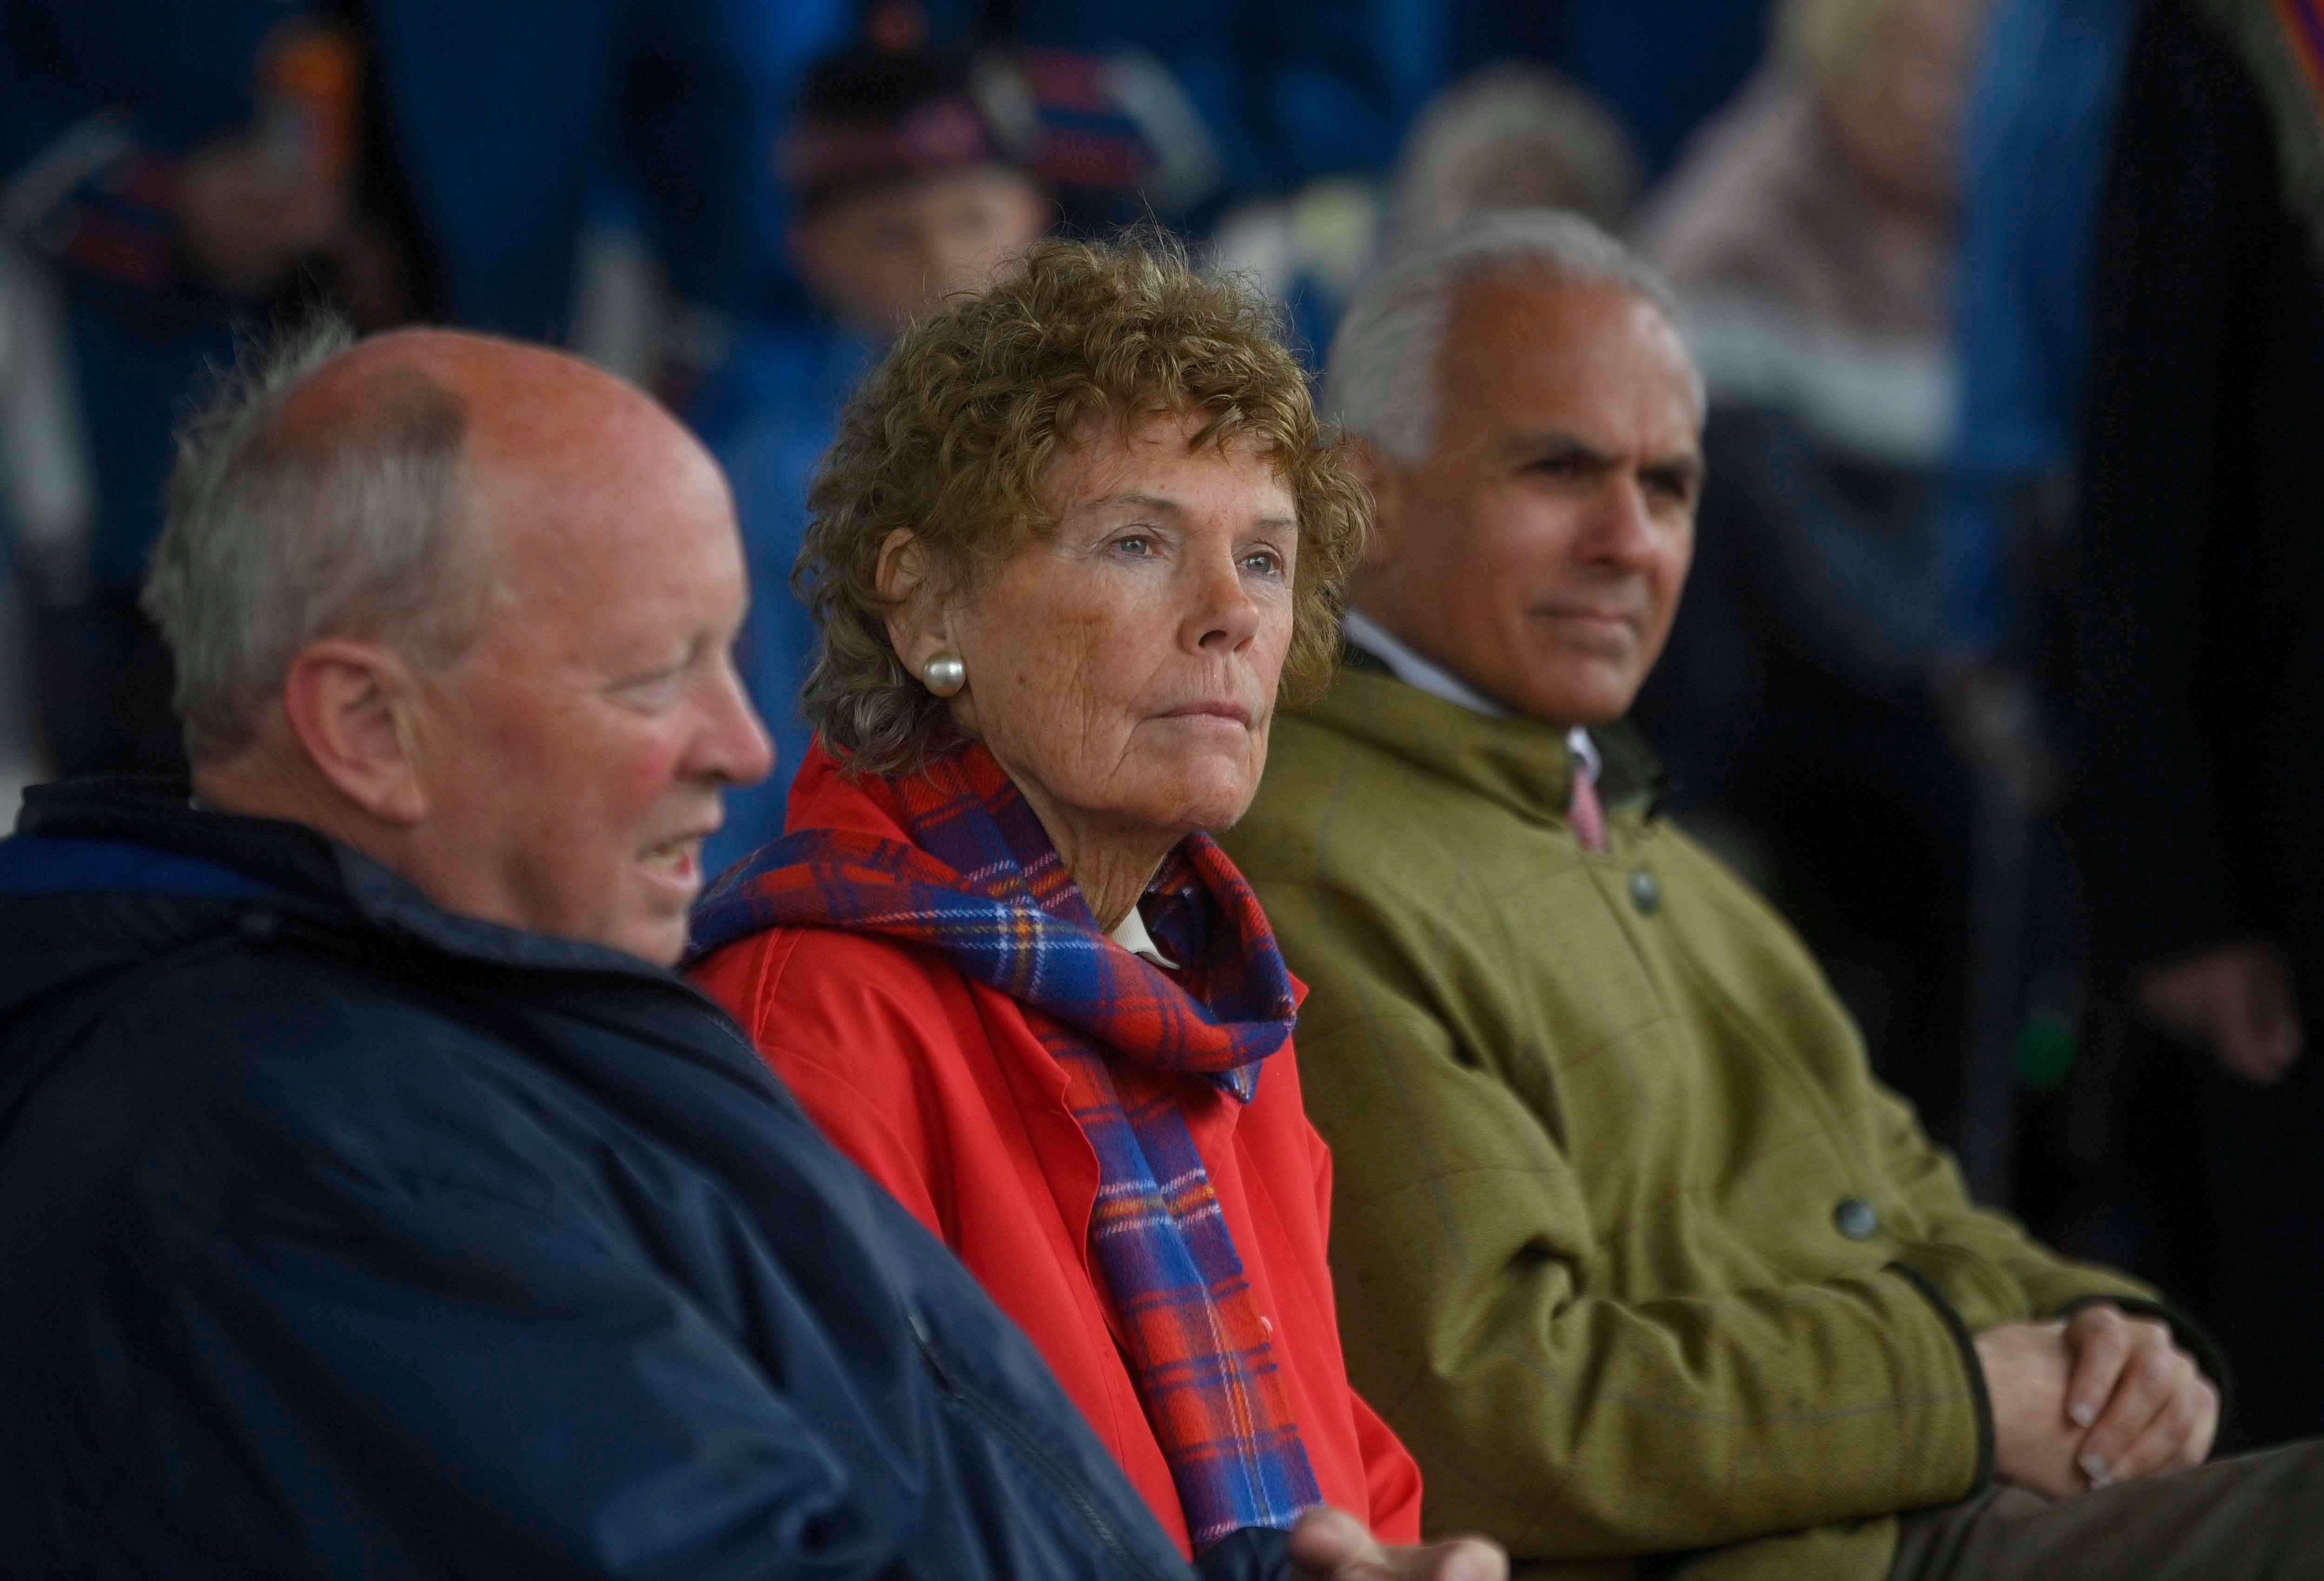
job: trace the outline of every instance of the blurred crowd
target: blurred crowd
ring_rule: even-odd
[[[1665,804],[1783,910],[1863,1026],[1875,1068],[1961,1156],[1974,1187],[2069,1249],[2120,1262],[2172,1288],[2267,1389],[2242,1401],[2236,1436],[2254,1444],[2324,1429],[2324,1078],[2301,1053],[2303,1013],[2324,990],[2324,449],[2311,431],[2324,361],[2324,23],[2313,6],[2233,0],[1180,0],[1167,6],[1103,0],[0,0],[0,800],[54,775],[181,770],[166,653],[137,603],[179,413],[243,337],[319,302],[365,329],[429,320],[565,344],[650,386],[713,447],[734,486],[753,591],[742,669],[779,752],[774,777],[730,799],[713,871],[780,833],[814,632],[789,579],[842,403],[901,326],[1047,233],[1167,227],[1278,297],[1313,363],[1360,282],[1452,223],[1485,209],[1574,208],[1632,239],[1675,285],[1710,398],[1693,586],[1637,717],[1671,767]]]

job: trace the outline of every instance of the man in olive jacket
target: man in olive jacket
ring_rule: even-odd
[[[1333,1258],[1350,1371],[1424,1463],[1431,1527],[1483,1529],[1538,1574],[1821,1577],[2324,1575],[2324,1539],[2292,1537],[2324,1512],[2324,1453],[2307,1447],[2200,1470],[2223,1405],[2218,1363],[2154,1293],[2123,1275],[2063,1260],[1975,1204],[1906,1105],[1873,1081],[1858,1033],[1804,950],[1775,913],[1682,833],[1653,817],[1653,761],[1618,723],[1662,647],[1686,574],[1701,471],[1702,388],[1661,284],[1617,244],[1572,216],[1506,214],[1471,222],[1373,282],[1353,305],[1333,349],[1326,396],[1360,439],[1379,526],[1351,596],[1347,666],[1325,698],[1277,722],[1260,798],[1229,842],[1311,991],[1300,1023],[1303,1086],[1337,1160]],[[2310,1569],[2280,1568],[2300,1540]]]

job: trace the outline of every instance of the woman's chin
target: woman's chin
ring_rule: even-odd
[[[1166,792],[1155,799],[1156,822],[1181,831],[1215,831],[1228,827],[1240,819],[1255,796],[1259,777],[1242,762],[1195,762],[1156,788]]]

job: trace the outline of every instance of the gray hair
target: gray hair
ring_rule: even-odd
[[[1681,318],[1676,299],[1661,275],[1636,254],[1591,220],[1571,211],[1515,210],[1475,215],[1441,234],[1366,283],[1351,302],[1332,343],[1324,381],[1324,407],[1344,428],[1402,465],[1418,465],[1430,455],[1441,395],[1438,363],[1446,330],[1461,290],[1479,279],[1536,273],[1574,285],[1607,284],[1629,291],[1652,304],[1677,331]],[[1703,400],[1701,374],[1692,372],[1698,408]]]
[[[164,517],[141,601],[176,659],[175,702],[191,761],[212,762],[246,747],[300,650],[327,635],[386,640],[422,667],[435,668],[456,659],[478,625],[483,578],[474,574],[460,476],[467,422],[465,402],[415,369],[381,375],[351,421],[321,430],[283,432],[279,421],[290,396],[309,375],[355,343],[347,326],[326,316],[289,332],[270,347],[252,345],[180,430]]]
[[[1610,228],[1624,221],[1642,181],[1639,161],[1622,125],[1585,92],[1552,70],[1505,62],[1487,69],[1441,93],[1417,116],[1398,156],[1388,205],[1387,254],[1392,261],[1407,255],[1450,225],[1473,213],[1511,208],[1570,208]]]

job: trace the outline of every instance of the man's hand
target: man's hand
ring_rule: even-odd
[[[2063,1338],[2074,1359],[2065,1395],[2067,1413],[2073,1422],[2089,1429],[2077,1453],[2077,1465],[2092,1487],[2200,1465],[2208,1456],[2218,1424],[2219,1395],[2189,1353],[2176,1345],[2168,1325],[2154,1318],[2129,1315],[2108,1304],[2096,1304],[2078,1309],[2066,1326]]]
[[[2285,1075],[2302,1051],[2303,1033],[2293,1004],[2288,972],[2278,951],[2259,941],[2243,941],[2220,947],[2147,972],[2136,991],[2140,1008],[2158,1024],[2187,1040],[2205,1044],[2228,1072],[2257,1085],[2270,1085]]]
[[[1460,1538],[1425,1547],[1388,1548],[1379,1543],[1355,1516],[1330,1507],[1317,1507],[1305,1514],[1290,1536],[1290,1552],[1301,1581],[1507,1581],[1508,1567],[1505,1551],[1481,1538]]]
[[[1982,1332],[1973,1341],[1983,1372],[1994,1421],[1997,1476],[2054,1500],[2083,1492],[2086,1484],[2075,1463],[2084,1433],[2068,1414],[2067,1395],[2072,1360],[2062,1322],[2006,1324]]]

